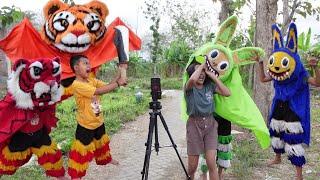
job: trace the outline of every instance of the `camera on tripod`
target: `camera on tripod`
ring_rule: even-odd
[[[161,87],[160,78],[158,77],[154,77],[152,78],[151,79],[151,92],[152,100],[154,101],[158,101],[156,100],[161,99]]]

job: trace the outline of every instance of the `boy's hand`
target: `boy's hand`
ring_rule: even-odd
[[[317,67],[318,61],[319,60],[315,58],[311,58],[313,59],[310,59],[308,63],[309,63],[309,66],[313,68]]]
[[[218,77],[216,76],[214,72],[212,72],[207,68],[205,68],[205,71],[206,75],[210,77],[214,80],[218,79]]]
[[[127,85],[127,80],[121,77],[117,80],[117,81],[120,86],[124,86]]]

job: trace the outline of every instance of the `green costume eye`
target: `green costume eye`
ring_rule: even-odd
[[[281,64],[283,68],[287,68],[289,65],[289,59],[286,57],[284,57],[281,62]]]
[[[219,51],[215,49],[213,50],[209,53],[210,58],[214,60],[215,59],[218,57],[219,53]]]
[[[217,67],[220,71],[226,71],[224,70],[228,69],[229,65],[229,62],[227,61],[223,61],[219,63]]]
[[[274,57],[272,55],[269,59],[269,65],[273,65],[274,63]]]

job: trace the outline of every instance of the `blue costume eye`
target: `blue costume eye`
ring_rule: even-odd
[[[283,58],[281,62],[282,66],[282,67],[287,68],[289,64],[289,60],[286,56],[285,58]]]
[[[269,65],[273,65],[274,63],[274,57],[272,55],[269,59]]]

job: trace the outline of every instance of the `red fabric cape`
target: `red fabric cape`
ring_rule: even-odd
[[[25,125],[29,122],[30,118],[34,117],[35,113],[39,114],[40,120],[44,122],[43,123],[49,133],[50,132],[52,127],[56,127],[57,118],[55,116],[55,106],[51,106],[42,111],[36,110],[29,110],[19,109],[16,107],[16,103],[12,96],[9,94],[7,94],[4,99],[0,101],[0,144],[11,138],[12,135],[21,129]]]
[[[49,58],[60,57],[62,66],[62,79],[74,76],[74,75],[69,65],[69,61],[72,54],[60,50],[51,45],[47,44],[41,37],[39,33],[34,28],[29,20],[25,18],[24,20],[15,27],[12,30],[6,38],[0,41],[0,47],[6,54],[13,63],[18,59],[24,58],[26,59]],[[92,68],[95,68],[117,57],[117,51],[113,41],[114,36],[115,32],[114,27],[120,25],[126,26],[129,30],[129,51],[141,49],[141,41],[139,37],[127,26],[123,23],[118,16],[108,27],[104,38],[95,45],[91,45],[89,49],[82,53],[88,57],[90,61]]]

